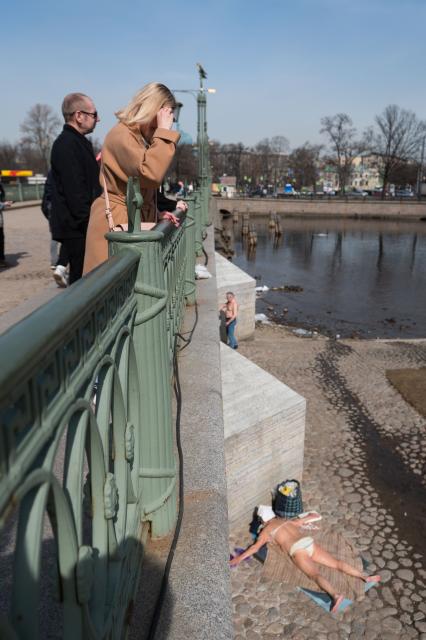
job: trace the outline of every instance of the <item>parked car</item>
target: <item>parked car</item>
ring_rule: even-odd
[[[408,189],[401,189],[399,190],[395,190],[394,195],[395,198],[410,198],[414,197],[415,193]]]
[[[265,195],[264,191],[261,187],[253,189],[249,192],[249,197],[264,197]]]
[[[351,197],[360,198],[364,198],[368,196],[368,193],[366,192],[367,191],[354,189],[354,190],[345,193],[346,196]]]

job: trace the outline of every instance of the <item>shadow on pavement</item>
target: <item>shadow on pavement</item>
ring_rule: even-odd
[[[5,258],[7,263],[7,269],[9,269],[15,267],[19,265],[21,259],[30,255],[28,252],[23,251],[23,252],[14,253],[10,254],[6,254]]]

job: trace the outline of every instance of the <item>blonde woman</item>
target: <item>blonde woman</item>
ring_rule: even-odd
[[[107,188],[114,225],[127,224],[126,190],[129,177],[138,176],[140,180],[141,192],[143,197],[142,218],[143,222],[153,222],[167,214],[158,214],[156,202],[156,193],[173,158],[180,134],[171,130],[173,123],[173,111],[176,104],[174,96],[166,86],[158,83],[150,83],[141,89],[126,107],[115,114],[119,121],[107,134],[102,150],[101,169],[101,184],[104,188],[103,177]],[[108,246],[104,236],[109,230],[108,223],[105,213],[106,203],[104,194],[94,201],[91,209],[86,242],[84,273],[89,272],[108,258]],[[187,204],[179,202],[178,207],[185,210]]]

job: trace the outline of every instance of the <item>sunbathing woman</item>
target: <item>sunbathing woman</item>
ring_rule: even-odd
[[[332,599],[331,613],[335,613],[344,599],[344,595],[337,593],[327,579],[320,575],[318,565],[323,565],[337,570],[366,582],[380,582],[380,576],[368,576],[346,563],[335,558],[314,541],[312,537],[305,534],[308,529],[317,528],[311,524],[322,518],[317,512],[309,512],[289,520],[276,517],[274,513],[270,507],[259,506],[258,514],[266,524],[255,543],[238,556],[234,557],[230,562],[230,566],[235,566],[258,551],[265,543],[276,543],[284,552],[288,553],[293,562],[303,573],[317,584],[320,589],[328,593]]]

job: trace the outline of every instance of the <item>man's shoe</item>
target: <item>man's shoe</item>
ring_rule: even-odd
[[[10,267],[11,265],[5,260],[0,260],[0,269],[6,269]]]
[[[68,281],[66,271],[66,267],[61,265],[57,265],[53,273],[53,276],[58,286],[64,288],[68,286]]]

